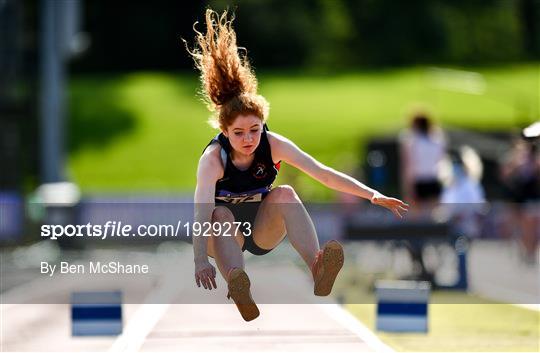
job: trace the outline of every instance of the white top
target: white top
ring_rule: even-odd
[[[427,136],[416,132],[412,132],[406,135],[405,145],[409,159],[410,176],[416,181],[428,181],[438,179],[438,168],[445,155],[446,145],[442,136],[437,136],[434,134]]]

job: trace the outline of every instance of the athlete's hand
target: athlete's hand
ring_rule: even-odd
[[[371,203],[377,205],[384,207],[390,210],[395,215],[400,218],[407,212],[409,208],[408,204],[398,199],[394,198],[387,197],[379,193],[375,193],[371,199]]]
[[[207,260],[195,262],[195,278],[197,286],[200,287],[201,283],[205,289],[212,290],[212,286],[215,290],[217,287],[215,279],[216,275],[216,268]]]

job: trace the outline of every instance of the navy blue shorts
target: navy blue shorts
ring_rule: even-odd
[[[254,242],[253,233],[255,221],[261,202],[247,202],[234,204],[222,202],[216,202],[216,206],[226,206],[233,214],[236,222],[241,222],[240,231],[244,234],[244,243],[242,248],[242,252],[246,250],[255,255],[265,255],[274,249],[265,249],[261,248]],[[249,233],[248,226],[244,223],[249,223],[251,231],[251,235],[245,235]]]

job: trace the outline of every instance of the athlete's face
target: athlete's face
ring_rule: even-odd
[[[258,146],[260,141],[263,125],[261,119],[254,115],[239,115],[227,129],[226,131],[223,131],[224,135],[228,138],[233,149],[242,154],[249,155],[253,153]]]

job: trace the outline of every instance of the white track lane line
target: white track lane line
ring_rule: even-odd
[[[522,308],[535,311],[540,311],[540,304],[510,304],[521,308]]]
[[[137,352],[143,344],[147,336],[168,309],[171,304],[143,304],[135,313],[123,331],[123,333],[118,337],[110,348],[108,352]]]
[[[338,304],[316,304],[332,318],[349,330],[355,334],[371,348],[380,353],[386,353],[395,352],[392,348],[385,344],[368,328],[349,312]]]
[[[178,280],[174,271],[169,271],[163,278],[163,282],[154,291],[150,293],[145,301],[137,310],[127,324],[122,333],[115,341],[108,351],[111,352],[138,352],[144,343],[148,335],[169,308],[176,294],[181,291],[182,286]],[[189,259],[187,250],[176,256],[178,258]],[[193,262],[188,259],[183,266],[187,266]],[[163,304],[154,304],[156,303],[165,303]]]

